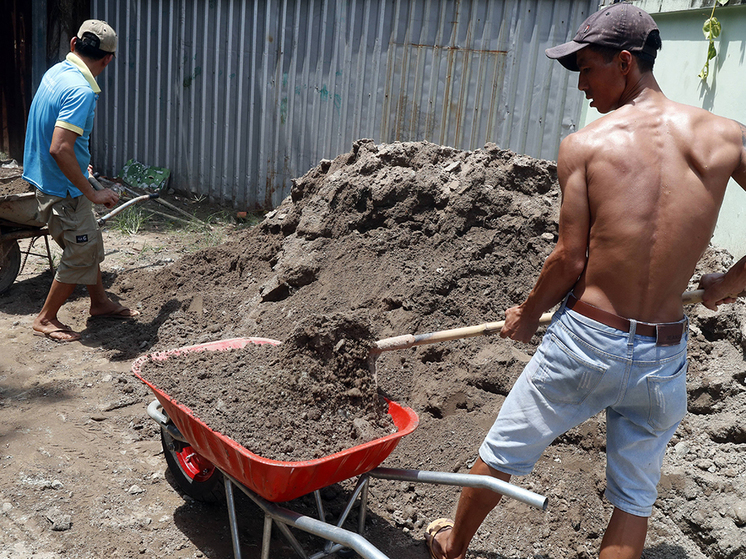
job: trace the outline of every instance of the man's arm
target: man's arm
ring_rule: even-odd
[[[706,274],[700,279],[699,288],[705,289],[702,303],[708,308],[715,311],[720,304],[735,302],[737,294],[743,291],[746,286],[746,256],[735,264],[724,274]],[[746,191],[746,128],[743,124],[737,123],[740,130],[740,160],[731,177]]]
[[[732,176],[745,191],[746,189],[746,126],[740,123],[737,123],[740,129],[741,136],[740,157],[740,162]]]
[[[75,132],[61,127],[55,127],[50,148],[50,154],[66,177],[90,200],[95,204],[102,204],[109,209],[117,203],[119,197],[115,192],[109,189],[98,191],[94,190],[80,169],[75,153],[74,146],[78,136]]]
[[[556,246],[545,262],[535,285],[526,300],[521,305],[507,309],[505,324],[500,333],[501,337],[509,337],[515,340],[528,342],[537,330],[541,314],[560,302],[577,281],[585,268],[590,228],[590,212],[586,179],[584,149],[576,135],[570,135],[563,140],[560,146],[558,157],[558,175],[562,196],[559,221],[559,233]]]

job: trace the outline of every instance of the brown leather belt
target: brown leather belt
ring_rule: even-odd
[[[687,320],[677,322],[656,324],[637,322],[635,334],[656,338],[657,344],[661,346],[678,344],[681,340],[687,325]],[[567,300],[566,307],[580,314],[598,322],[625,332],[629,332],[631,328],[631,321],[615,314],[603,310],[578,300],[574,295],[570,294]]]

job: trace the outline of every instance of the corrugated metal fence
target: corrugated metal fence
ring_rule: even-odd
[[[267,208],[277,205],[289,192],[290,182],[324,159],[348,151],[356,138],[371,138],[377,142],[424,140],[474,150],[489,142],[532,156],[555,159],[560,139],[576,127],[582,104],[574,76],[546,58],[543,49],[571,38],[581,21],[598,8],[598,0],[502,0],[92,0],[93,17],[106,20],[119,32],[120,46],[115,60],[98,79],[102,86],[93,141],[94,164],[108,174],[118,173],[128,159],[172,169],[172,187],[240,208]]]

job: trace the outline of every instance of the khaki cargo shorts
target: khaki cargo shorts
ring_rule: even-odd
[[[63,250],[61,260],[56,272],[55,279],[59,282],[69,284],[94,285],[98,280],[99,265],[105,257],[101,232],[93,212],[93,203],[84,196],[63,198],[45,194],[37,189],[36,196],[38,202],[40,219],[48,225],[51,236]]]

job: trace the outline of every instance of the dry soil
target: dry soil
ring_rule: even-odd
[[[358,312],[353,315],[314,316],[302,320],[281,345],[250,343],[243,347],[212,351],[186,350],[152,354],[138,363],[139,374],[155,387],[189,409],[191,413],[215,431],[229,437],[251,452],[264,458],[286,462],[306,461],[324,457],[386,436],[397,430],[388,412],[388,404],[379,393],[374,373],[369,366],[374,341],[368,320]]]
[[[85,292],[80,289],[62,312],[63,320],[85,333],[82,343],[61,345],[31,335],[30,325],[47,292],[52,273],[28,267],[0,302],[0,327],[6,340],[0,360],[0,515],[0,557],[230,557],[231,550],[226,508],[201,504],[181,495],[165,466],[157,426],[144,414],[152,393],[129,372],[132,361],[143,354],[227,338],[257,336],[286,341],[299,323],[309,317],[356,313],[366,316],[375,338],[426,332],[499,320],[505,308],[524,298],[556,239],[558,194],[555,165],[489,146],[469,153],[427,143],[379,145],[362,140],[332,161],[324,161],[294,182],[291,196],[253,229],[232,231],[226,243],[194,252],[179,252],[187,236],[156,232],[127,237],[106,231],[105,283],[114,297],[143,311],[135,322],[88,321]],[[689,412],[670,444],[644,554],[645,559],[746,558],[746,368],[744,364],[744,305],[740,302],[713,313],[700,306],[690,307]],[[384,462],[384,466],[465,473],[475,459],[477,448],[512,384],[537,345],[483,337],[386,353],[375,362],[381,393],[417,411],[421,423]],[[550,497],[546,513],[507,499],[488,517],[472,543],[469,557],[490,559],[585,558],[596,554],[611,509],[604,499],[604,421],[598,416],[553,442],[531,475],[514,482]],[[458,488],[373,480],[366,536],[390,558],[427,558],[422,531],[429,521],[454,512]],[[263,522],[260,510],[246,499],[238,503],[244,556],[258,557]],[[334,514],[354,484],[352,479],[322,491],[328,514]],[[723,270],[733,257],[713,247],[704,258],[698,272]],[[270,557],[294,557],[284,540],[276,536]],[[287,505],[305,513],[313,502],[305,497]]]

